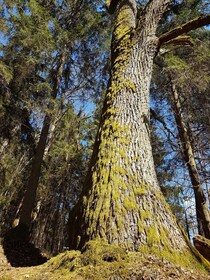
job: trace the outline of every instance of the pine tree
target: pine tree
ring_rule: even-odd
[[[162,63],[160,57],[158,64],[159,65],[158,72],[161,69],[165,76],[164,80],[160,81],[158,78],[158,74],[155,75],[157,86],[159,83],[159,92],[164,95],[172,108],[175,116],[175,120],[180,140],[181,152],[188,170],[189,177],[195,193],[196,209],[198,225],[198,231],[201,235],[208,236],[208,228],[209,214],[208,205],[202,185],[204,179],[201,175],[202,173],[199,167],[199,163],[201,159],[199,155],[200,143],[208,141],[208,128],[206,126],[206,118],[203,112],[207,112],[205,108],[209,106],[207,101],[204,105],[199,104],[198,98],[201,94],[201,92],[205,99],[206,94],[206,90],[209,86],[208,71],[208,49],[206,52],[205,32],[201,32],[200,36],[203,37],[203,42],[193,42],[191,38],[191,42],[186,51],[181,44],[178,48],[173,46],[168,46],[168,51],[162,58]],[[198,81],[199,74],[204,76],[202,80]],[[196,133],[197,135],[196,143],[194,139]],[[208,155],[208,147],[206,147],[206,152]],[[205,68],[205,74],[203,75],[202,72]],[[203,158],[203,162],[208,160]]]
[[[5,37],[7,41],[3,47],[1,69],[3,88],[5,97],[2,101],[3,106],[2,123],[2,147],[3,157],[2,178],[6,181],[1,190],[4,211],[1,218],[7,230],[11,225],[11,221],[16,217],[14,225],[19,222],[26,223],[28,228],[32,225],[34,213],[37,201],[36,197],[39,181],[49,173],[44,167],[45,161],[48,157],[48,153],[53,142],[57,128],[56,119],[65,117],[68,113],[69,104],[76,98],[82,101],[85,91],[85,98],[89,100],[101,88],[94,79],[99,80],[104,60],[106,56],[103,46],[109,36],[109,32],[96,23],[104,16],[99,13],[94,5],[78,1],[70,2],[64,1],[61,9],[60,2],[26,1],[13,1],[8,4],[4,1],[3,6],[5,29]],[[52,196],[55,196],[55,200],[50,200],[52,209],[56,203],[56,192],[55,183],[51,180],[47,186],[50,190],[54,189]],[[17,163],[21,155],[20,146],[24,151],[24,161],[20,167]],[[7,183],[10,179],[10,173],[16,174],[17,182]],[[65,189],[60,190],[62,198],[65,201]],[[77,147],[80,139],[74,142],[75,132],[72,140]],[[12,160],[14,164],[7,165],[3,162]],[[33,235],[36,235],[35,231],[40,230],[33,225]],[[75,159],[75,164],[82,157],[78,155]],[[103,24],[106,24],[107,19],[103,17]],[[58,165],[66,164],[64,159]],[[8,148],[12,152],[8,158]],[[14,144],[14,153],[10,148]],[[75,198],[69,198],[72,204]],[[14,173],[14,166],[19,168]],[[70,183],[67,189],[72,189]],[[62,228],[63,232],[65,228],[64,222]],[[15,153],[19,154],[16,160]],[[46,198],[43,196],[43,205]],[[93,39],[96,44],[92,46]],[[68,129],[64,125],[63,130]],[[54,168],[51,172],[57,172]],[[72,176],[68,175],[69,181]],[[48,219],[48,226],[51,220]],[[82,132],[77,137],[81,137]],[[31,174],[29,179],[27,174]],[[58,249],[53,250],[53,254]],[[44,169],[45,174],[41,173]],[[48,194],[47,190],[43,193]]]

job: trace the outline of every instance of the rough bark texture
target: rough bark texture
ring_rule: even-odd
[[[210,15],[206,15],[208,16],[200,16],[182,25],[175,28],[164,34],[160,36],[159,41],[159,46],[160,46],[165,43],[174,39],[181,35],[190,31],[206,25],[210,24]]]
[[[164,199],[157,182],[154,166],[150,141],[149,122],[149,91],[153,60],[157,50],[158,42],[155,33],[159,19],[169,1],[150,1],[145,10],[145,15],[141,20],[141,26],[136,26],[136,1],[118,1],[115,9],[113,23],[112,58],[111,76],[104,104],[102,118],[95,145],[91,164],[82,197],[70,214],[69,225],[71,248],[81,248],[89,240],[100,238],[130,250],[140,250],[144,252],[151,252],[163,255],[171,256],[180,260],[188,250],[187,244],[169,208]]]
[[[36,194],[39,180],[41,170],[41,166],[43,159],[50,128],[51,122],[51,116],[47,112],[44,119],[42,130],[36,150],[34,158],[32,164],[31,171],[28,182],[27,188],[21,205],[21,209],[19,215],[19,225],[23,225],[29,228],[31,223],[31,217],[33,209],[35,205],[36,198]],[[66,54],[66,46],[61,55],[60,61],[54,83],[51,97],[54,99],[56,98],[58,90],[61,80]],[[48,109],[52,108],[49,104]]]
[[[204,192],[203,193],[202,182],[198,170],[193,150],[184,119],[182,112],[181,104],[178,92],[172,81],[172,87],[171,92],[172,92],[174,108],[176,122],[183,150],[184,159],[187,165],[190,177],[194,192],[196,205],[196,212],[198,227],[199,234],[205,236],[206,238],[210,238],[210,214],[208,206]]]

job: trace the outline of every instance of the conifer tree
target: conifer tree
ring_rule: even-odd
[[[15,173],[12,165],[6,165],[2,160],[2,178],[10,176],[10,172],[14,173],[18,179],[18,183],[12,182],[10,190],[7,181],[1,192],[3,198],[4,211],[1,218],[7,229],[14,217],[16,217],[14,226],[19,222],[29,227],[31,226],[37,201],[36,196],[40,176],[42,181],[46,174],[41,173],[42,169],[49,172],[43,167],[43,163],[47,164],[44,159],[49,160],[48,154],[54,144],[53,140],[63,118],[74,110],[70,105],[75,98],[82,100],[83,96],[88,99],[98,90],[96,80],[101,79],[99,74],[103,64],[103,58],[95,55],[105,51],[100,47],[105,44],[109,34],[108,30],[103,30],[102,26],[96,24],[102,16],[94,5],[79,1],[70,2],[64,1],[61,10],[60,1],[51,2],[35,1],[12,1],[8,4],[4,2],[3,7],[5,30],[5,37],[7,41],[3,47],[1,70],[4,93],[5,97],[2,101],[3,105],[2,124],[2,146],[3,158],[9,160],[7,151],[14,144],[14,148],[20,151],[20,147],[27,147],[24,156],[24,162]],[[52,208],[56,198],[56,187],[52,188],[55,182],[51,181],[45,185],[52,191],[55,199],[50,201]],[[72,137],[73,146],[77,147],[80,140],[74,141],[77,133],[73,132]],[[81,160],[82,155],[79,151],[77,156],[72,156],[75,163]],[[54,173],[58,176],[56,180],[60,180],[62,175],[52,169]],[[65,191],[60,188],[60,192],[63,200]],[[33,225],[33,237],[38,227]],[[70,205],[75,198],[68,197]],[[11,155],[13,161],[15,157],[15,150]],[[77,119],[72,117],[76,127]],[[66,164],[65,158],[59,164]],[[18,142],[13,141],[16,134]],[[71,183],[69,183],[67,190],[71,189]],[[95,47],[90,43],[95,40]],[[65,209],[71,207],[66,203]],[[76,136],[81,138],[81,132]],[[67,126],[61,127],[64,131]],[[40,190],[37,195],[40,199]],[[48,227],[51,222],[48,218]],[[36,222],[37,226],[42,221]],[[105,25],[107,20],[103,18]],[[18,166],[15,160],[14,166]],[[65,229],[64,223],[61,229]],[[103,37],[98,36],[99,32]],[[71,141],[68,137],[66,141]],[[69,182],[71,177],[69,173]],[[57,247],[53,252],[59,249]]]
[[[208,237],[209,212],[204,190],[202,186],[205,179],[199,166],[201,161],[200,152],[201,143],[208,142],[208,125],[206,128],[206,116],[203,114],[208,106],[208,102],[202,105],[197,98],[201,96],[206,96],[206,92],[209,87],[209,81],[208,76],[209,71],[208,67],[209,63],[208,58],[208,47],[206,50],[206,40],[205,38],[208,31],[200,32],[200,38],[203,37],[203,42],[197,42],[192,40],[192,37],[186,51],[182,46],[168,46],[168,50],[162,57],[162,63],[159,57],[157,72],[161,70],[164,74],[164,80],[160,81],[157,74],[155,74],[156,85],[158,85],[157,94],[159,90],[159,97],[165,95],[166,100],[173,109],[174,114],[180,141],[181,150],[180,154],[183,156],[185,165],[187,166],[190,180],[194,190],[195,195],[197,219],[198,223],[198,232],[202,235]],[[208,161],[207,157],[202,157],[202,161],[204,162]],[[208,147],[206,144],[206,154],[208,154]],[[197,78],[202,75],[203,76],[202,80]],[[196,142],[194,138],[196,133],[197,135]],[[198,31],[195,35],[199,35]],[[205,73],[201,72],[205,69]]]

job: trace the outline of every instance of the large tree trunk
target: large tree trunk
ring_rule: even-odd
[[[173,99],[173,103],[175,118],[182,147],[183,151],[184,159],[188,169],[190,178],[193,188],[195,197],[196,209],[196,214],[198,226],[198,230],[199,234],[205,237],[210,239],[210,213],[208,207],[207,201],[202,187],[202,182],[199,174],[198,169],[196,162],[192,145],[190,139],[188,135],[188,131],[186,126],[182,112],[182,108],[179,95],[176,87],[171,80],[172,85],[171,90]]]
[[[89,240],[100,238],[116,244],[129,250],[139,250],[161,252],[165,250],[169,254],[175,252],[183,253],[187,246],[182,234],[159,188],[154,167],[150,138],[149,125],[149,91],[152,68],[158,42],[155,33],[159,20],[169,1],[149,1],[144,15],[141,20],[141,26],[136,28],[136,1],[113,1],[111,7],[114,12],[112,50],[112,63],[111,76],[104,104],[102,118],[96,141],[89,171],[81,199],[69,215],[70,248],[80,248]]]
[[[47,141],[49,133],[51,122],[51,117],[49,113],[46,113],[44,120],[42,129],[38,144],[36,150],[34,158],[32,163],[31,170],[26,191],[22,201],[21,209],[19,215],[19,227],[25,226],[23,227],[29,228],[32,220],[32,217],[31,217],[33,209],[35,206],[36,196],[37,190],[41,169],[43,159]],[[54,81],[51,98],[54,99],[56,98],[61,79],[66,56],[66,47],[62,50],[60,61]],[[50,104],[47,109],[52,109]]]

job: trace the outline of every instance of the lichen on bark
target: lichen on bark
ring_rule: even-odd
[[[71,213],[69,221],[70,237],[70,246],[74,248],[79,236],[78,248],[82,248],[87,241],[99,239],[118,246],[129,251],[139,251],[145,254],[152,254],[160,256],[165,256],[176,263],[178,258],[187,261],[187,259],[195,260],[185,240],[181,231],[178,227],[176,221],[159,188],[155,172],[150,139],[149,124],[149,91],[153,62],[159,44],[154,34],[161,14],[164,12],[167,0],[151,1],[144,19],[142,19],[142,28],[136,28],[136,1],[130,0],[125,0],[117,2],[113,17],[112,64],[109,83],[104,103],[100,125],[95,144],[90,168],[82,195],[86,198],[81,199]]]

